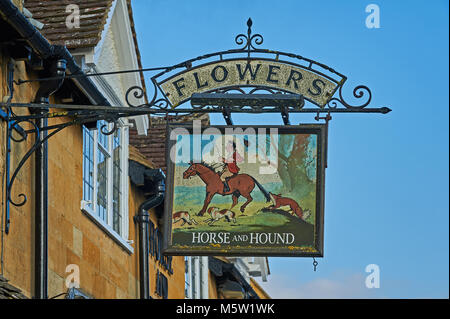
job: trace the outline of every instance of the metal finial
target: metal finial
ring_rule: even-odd
[[[250,53],[251,51],[256,49],[254,45],[261,45],[263,42],[263,38],[260,34],[256,34],[252,35],[252,29],[251,29],[253,22],[251,18],[250,17],[247,21],[248,30],[247,31],[247,35],[243,34],[238,34],[235,39],[235,43],[239,45],[241,45],[246,44],[240,49],[247,51],[248,55],[249,59],[250,57]]]

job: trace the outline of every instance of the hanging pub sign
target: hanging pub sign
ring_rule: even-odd
[[[215,126],[202,128],[195,122],[191,126],[169,125],[168,144],[169,155],[166,198],[165,203],[165,253],[171,255],[316,256],[323,256],[323,233],[324,185],[327,135],[325,124],[308,124],[297,126],[253,126],[242,128],[231,126]]]
[[[145,69],[107,72],[103,75],[137,72],[154,72],[148,92],[145,87],[132,86],[127,89],[125,99],[127,106],[21,103],[12,103],[13,94],[1,105],[6,111],[0,110],[0,118],[8,122],[6,133],[7,146],[24,141],[33,133],[38,137],[35,144],[26,152],[11,173],[10,152],[6,154],[6,204],[4,226],[7,235],[10,225],[10,204],[17,207],[25,205],[28,196],[11,192],[15,181],[26,160],[50,138],[67,127],[75,125],[87,125],[103,120],[113,124],[111,131],[106,124],[100,128],[103,134],[110,135],[116,133],[121,118],[143,115],[169,115],[209,113],[221,113],[228,125],[203,128],[193,125],[189,127],[169,126],[168,165],[165,223],[164,254],[174,255],[323,256],[323,211],[327,124],[291,126],[289,118],[291,113],[316,114],[315,119],[329,121],[332,113],[370,113],[387,114],[392,110],[387,107],[368,107],[372,100],[371,90],[366,85],[359,85],[350,90],[351,94],[343,94],[347,76],[322,63],[297,54],[262,48],[263,38],[261,34],[252,34],[252,20],[248,19],[247,32],[239,34],[233,39],[238,48],[219,51],[198,56],[173,65]],[[280,114],[285,127],[268,126],[248,127],[241,129],[232,126],[232,113],[261,113]],[[47,79],[14,80],[14,66],[9,64],[7,82],[10,93],[14,92],[14,86]],[[38,127],[33,120],[66,118],[70,119]],[[21,115],[12,109],[25,107],[35,110],[37,114]],[[31,130],[24,131],[20,125],[25,122],[33,124]],[[85,77],[90,75],[76,72],[71,77]],[[48,112],[48,108],[65,110],[56,112]]]

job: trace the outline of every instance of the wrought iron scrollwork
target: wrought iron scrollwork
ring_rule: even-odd
[[[77,125],[102,119],[97,115],[93,115],[89,111],[86,116],[81,116],[75,119],[58,125],[45,127],[40,128],[33,120],[34,118],[30,119],[18,117],[20,119],[12,119],[8,129],[8,134],[10,139],[15,142],[18,143],[26,141],[28,134],[25,135],[18,139],[12,137],[12,131],[15,126],[25,122],[30,124],[34,128],[26,132],[35,134],[35,140],[31,148],[24,155],[15,169],[8,182],[6,193],[8,201],[13,205],[17,207],[25,205],[27,201],[27,196],[22,193],[18,194],[17,197],[21,198],[21,201],[14,201],[11,196],[13,186],[19,172],[26,162],[37,149],[53,136],[65,128],[73,125]],[[101,126],[100,130],[105,135],[110,135],[116,132],[118,128],[117,116],[112,117],[102,118],[107,121],[111,121],[113,124],[112,130],[107,131],[107,124]],[[49,134],[42,139],[38,139],[43,130],[53,130]]]
[[[340,104],[346,108],[349,109],[362,109],[366,107],[366,106],[370,104],[372,98],[372,94],[370,90],[367,86],[361,85],[357,86],[353,89],[353,95],[356,99],[360,99],[364,97],[366,93],[368,94],[368,98],[367,99],[364,103],[357,105],[352,105],[346,102],[347,101],[343,98],[342,91],[343,86],[339,86],[338,92],[339,98],[335,97],[331,98],[327,105],[330,109],[335,109],[339,106],[337,105]]]
[[[22,198],[22,201],[18,202],[13,201],[11,197],[11,191],[15,180],[20,170],[23,166],[27,160],[32,154],[42,143],[41,143],[37,137],[33,145],[27,153],[23,157],[19,163],[14,171],[8,184],[7,191],[7,198],[11,204],[17,207],[23,206],[27,201],[27,197],[25,194],[21,193],[17,196]],[[26,137],[19,139],[14,139],[12,136],[12,127],[19,124],[23,122],[27,122],[33,126],[37,136],[39,136],[40,132],[39,128],[36,123],[31,120],[23,119],[24,120],[13,121],[8,129],[9,131],[9,137],[14,141],[19,143],[25,141]]]
[[[155,100],[151,105],[151,107],[154,107],[160,110],[167,110],[169,108],[170,104],[168,100],[164,98],[162,98]]]
[[[117,120],[112,120],[113,126],[109,131],[108,128],[108,124],[105,124],[100,127],[100,130],[102,134],[107,136],[110,135],[114,134],[117,130],[118,129],[118,125]]]
[[[170,103],[165,97],[157,98],[158,94],[158,89],[155,82],[153,83],[154,89],[154,94],[152,99],[149,103],[139,104],[138,105],[134,104],[130,101],[131,94],[134,98],[139,99],[143,98],[145,96],[145,92],[143,88],[138,86],[133,86],[128,89],[125,96],[125,99],[129,107],[152,107],[160,110],[164,110],[169,109]]]
[[[27,136],[26,134],[21,134],[19,138],[14,137],[13,130],[11,129],[9,133],[9,138],[13,141],[17,143],[18,143],[22,142],[26,140]],[[21,121],[14,121],[11,126],[13,127],[17,126],[20,122]],[[35,124],[31,122],[33,125]],[[29,122],[31,121],[26,121]]]
[[[247,32],[238,34],[234,39],[239,48],[202,55],[167,68],[150,79],[153,86],[151,102],[143,104],[133,104],[132,97],[139,99],[145,96],[144,89],[136,86],[130,87],[126,93],[126,102],[131,107],[147,107],[153,110],[154,114],[175,113],[184,113],[207,112],[221,112],[222,106],[202,105],[191,105],[191,109],[182,109],[178,106],[190,100],[190,96],[174,105],[160,86],[171,78],[182,73],[170,74],[174,70],[184,68],[188,70],[202,66],[201,61],[207,59],[216,58],[220,61],[229,61],[235,59],[245,59],[249,62],[253,59],[259,59],[250,55],[254,53],[275,55],[275,60],[279,63],[288,63],[296,67],[307,70],[327,79],[335,86],[331,96],[327,96],[325,104],[320,104],[305,95],[304,99],[319,107],[319,112],[364,112],[387,113],[391,110],[387,108],[366,108],[372,100],[372,94],[368,86],[360,85],[353,89],[353,97],[358,101],[354,105],[343,97],[343,86],[347,78],[342,74],[323,64],[299,55],[279,51],[262,49],[258,46],[263,45],[264,39],[262,35],[252,33],[253,19],[249,18],[247,22]],[[273,87],[255,87],[249,90],[252,85],[248,83],[244,85],[228,87],[212,90],[204,93],[226,93],[231,92],[247,94],[263,91],[275,94],[296,94],[296,93]],[[233,112],[250,112],[255,113],[267,110],[273,112],[275,108],[256,106],[250,106],[242,107],[230,106],[229,110]],[[285,111],[300,112],[313,112],[315,109],[304,108],[304,105],[285,106]],[[295,61],[281,59],[284,58],[299,60]]]
[[[145,96],[145,92],[143,88],[139,86],[132,86],[127,90],[125,95],[125,99],[129,107],[141,107],[146,105],[144,104],[136,105],[130,102],[129,96],[132,94],[134,98],[139,99],[143,98]]]
[[[264,40],[261,34],[256,34],[252,35],[252,31],[251,28],[253,23],[251,19],[250,17],[247,22],[248,29],[247,34],[248,35],[242,34],[238,34],[235,38],[235,42],[237,45],[241,45],[246,44],[239,49],[245,51],[245,49],[248,53],[248,57],[250,57],[250,53],[252,49],[254,50],[256,49],[255,45],[259,45],[258,46],[262,44]]]

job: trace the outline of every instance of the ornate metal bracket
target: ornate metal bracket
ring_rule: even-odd
[[[21,193],[17,196],[20,200],[12,200],[12,187],[20,170],[36,149],[53,136],[65,128],[74,125],[81,125],[103,120],[114,124],[112,129],[108,131],[106,125],[100,128],[103,134],[113,134],[117,129],[119,118],[141,115],[157,115],[203,113],[222,113],[227,125],[233,125],[231,113],[280,113],[285,126],[290,124],[289,113],[308,113],[317,114],[316,120],[325,119],[327,123],[331,118],[330,113],[390,113],[390,109],[386,107],[376,108],[367,108],[373,98],[369,88],[361,84],[353,89],[353,97],[362,103],[353,105],[346,101],[342,91],[348,77],[321,63],[295,54],[259,48],[264,40],[261,34],[252,34],[252,19],[247,20],[247,34],[238,34],[234,39],[239,48],[207,54],[171,66],[145,69],[89,74],[74,74],[67,77],[111,75],[120,73],[159,71],[151,79],[153,90],[150,102],[136,105],[133,100],[140,100],[147,94],[141,86],[131,86],[124,95],[128,107],[95,106],[89,105],[57,104],[47,105],[24,103],[11,103],[14,91],[14,84],[19,85],[32,81],[45,81],[51,78],[15,82],[13,78],[13,66],[8,69],[8,86],[10,94],[7,102],[0,105],[6,109],[0,111],[0,117],[8,123],[6,136],[7,146],[6,171],[6,210],[5,233],[9,232],[9,204],[16,206],[23,206],[27,200],[26,194]],[[207,91],[202,95],[193,94],[173,106],[168,95],[161,88],[161,84],[179,74],[210,63],[214,58],[217,63],[245,59],[248,64],[261,59],[290,65],[318,75],[330,82],[334,87],[333,91],[328,93],[325,105],[320,105],[315,101],[287,89],[247,83],[240,85],[224,85]],[[30,134],[35,134],[36,141],[23,157],[10,176],[10,161],[11,143],[24,142]],[[42,118],[66,118],[66,122],[58,124],[39,127],[34,120]],[[47,109],[44,113],[25,115],[16,115],[12,109],[21,107],[32,109]],[[187,101],[191,101],[191,107],[177,107]],[[46,130],[49,134],[41,140],[39,135]],[[58,112],[49,112],[47,108],[62,109]],[[31,129],[23,129],[22,124],[31,125]],[[313,104],[313,107],[304,107],[306,102]],[[327,118],[320,117],[320,113],[327,113]]]

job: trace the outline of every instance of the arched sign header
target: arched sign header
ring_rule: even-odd
[[[237,86],[240,87],[252,86],[257,87],[265,87],[302,95],[308,100],[321,107],[325,106],[331,98],[337,86],[337,84],[326,77],[291,63],[282,62],[269,59],[248,59],[243,58],[237,59],[218,61],[207,63],[179,73],[166,79],[160,83],[160,87],[169,101],[173,108],[186,101],[195,93],[200,93]]]

